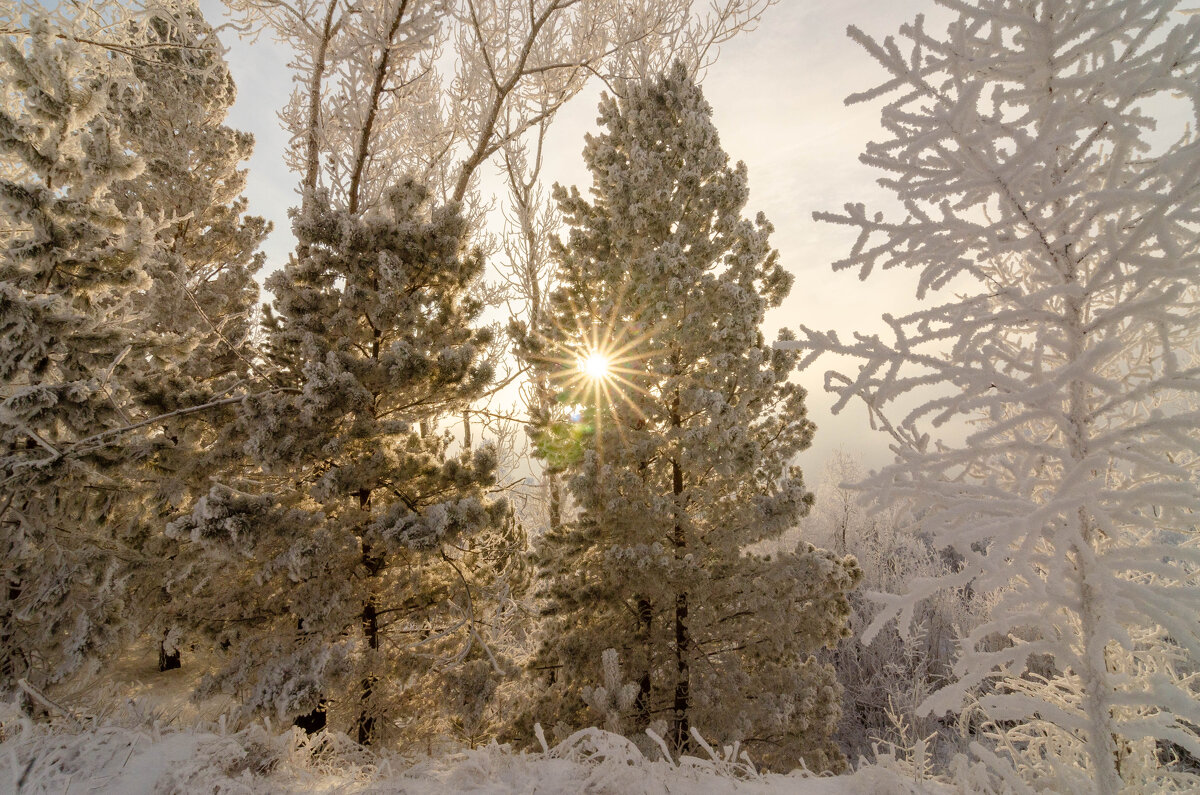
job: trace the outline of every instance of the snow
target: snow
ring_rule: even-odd
[[[628,739],[597,729],[582,730],[545,753],[522,753],[497,744],[434,758],[407,760],[397,756],[372,757],[343,735],[319,735],[308,739],[298,730],[273,734],[259,724],[236,733],[223,733],[219,725],[191,731],[157,732],[154,727],[124,728],[109,723],[74,733],[52,732],[44,725],[18,716],[14,705],[6,705],[0,719],[0,791],[27,793],[60,793],[74,791],[120,795],[185,792],[240,793],[314,792],[327,793],[379,792],[430,795],[464,793],[498,794],[609,793],[624,795],[658,795],[662,793],[772,795],[840,795],[844,793],[943,793],[950,789],[930,782],[917,783],[884,765],[867,766],[850,775],[819,777],[797,772],[786,775],[757,772],[750,763],[726,760],[718,750],[713,758],[685,757],[678,763],[646,759]]]

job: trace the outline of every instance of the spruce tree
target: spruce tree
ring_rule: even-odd
[[[171,533],[204,546],[210,558],[232,564],[207,576],[192,595],[213,639],[229,652],[208,685],[240,692],[247,707],[283,718],[303,717],[310,728],[323,724],[326,708],[334,724],[355,730],[361,743],[395,732],[400,710],[437,662],[485,655],[461,554],[479,531],[507,527],[507,506],[487,495],[497,465],[494,450],[486,445],[455,456],[449,434],[422,431],[422,425],[455,412],[488,387],[493,368],[480,356],[490,333],[471,327],[482,307],[465,293],[484,265],[478,253],[465,251],[467,225],[456,206],[431,207],[424,187],[405,181],[389,190],[383,205],[363,213],[334,208],[325,193],[314,194],[294,218],[300,253],[266,282],[277,300],[267,319],[269,353],[286,390],[247,401],[240,422],[240,441],[256,470],[214,486],[188,515],[171,524]]]
[[[534,717],[547,725],[621,722],[632,735],[656,725],[678,751],[689,748],[692,726],[720,742],[745,741],[759,758],[772,764],[835,768],[844,763],[829,737],[837,722],[839,689],[831,669],[812,655],[846,635],[847,593],[860,576],[854,561],[806,546],[778,556],[756,555],[750,547],[781,535],[807,512],[812,499],[793,460],[810,442],[815,426],[806,418],[803,389],[789,381],[797,356],[770,348],[760,328],[766,311],[787,296],[793,281],[767,242],[772,227],[760,213],[753,222],[741,216],[749,194],[745,165],[730,166],[711,119],[711,109],[682,64],[660,79],[631,85],[623,97],[602,99],[599,118],[606,132],[588,137],[583,156],[593,176],[590,200],[557,186],[556,197],[570,233],[557,248],[558,282],[546,319],[529,339],[543,371],[575,411],[570,418],[545,418],[539,440],[550,465],[565,468],[580,515],[542,538],[538,551],[546,628],[534,668],[551,673]],[[595,687],[618,685],[633,698],[599,699]],[[627,670],[630,683],[611,682],[615,670]]]

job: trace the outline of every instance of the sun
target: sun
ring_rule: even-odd
[[[596,381],[603,380],[609,377],[611,365],[609,358],[599,351],[592,351],[584,357],[580,359],[580,370],[589,378]]]

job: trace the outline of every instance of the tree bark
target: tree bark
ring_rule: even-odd
[[[24,664],[25,656],[18,647],[16,640],[14,607],[22,592],[21,579],[13,579],[8,582],[7,593],[7,603],[0,617],[0,688],[7,690],[15,686],[18,679],[28,674],[28,666]]]
[[[324,730],[327,726],[327,701],[323,696],[319,696],[317,706],[310,712],[296,717],[293,721],[293,725],[305,731],[309,736]],[[298,620],[297,632],[302,629],[302,621]]]
[[[310,193],[316,187],[319,169],[319,143],[317,131],[319,126],[321,91],[326,64],[327,49],[334,32],[334,17],[339,0],[329,0],[322,26],[322,33],[317,52],[314,57],[312,73],[309,84],[309,103],[305,147],[305,173],[302,185],[304,189],[303,201],[307,201]]]
[[[1123,788],[1121,765],[1125,743],[1116,730],[1111,697],[1114,688],[1110,683],[1111,668],[1105,641],[1102,636],[1099,599],[1091,582],[1090,564],[1096,552],[1094,546],[1096,529],[1087,509],[1081,505],[1076,514],[1079,545],[1073,551],[1074,564],[1079,581],[1080,627],[1083,638],[1082,672],[1085,684],[1082,705],[1089,727],[1088,753],[1095,768],[1096,791],[1104,795],[1113,795]],[[1078,464],[1087,458],[1090,433],[1087,383],[1075,378],[1068,387],[1067,446],[1070,459]],[[1069,342],[1068,357],[1073,364],[1082,358],[1086,348],[1085,314],[1082,299],[1072,295],[1066,302],[1066,330]],[[1066,281],[1072,285],[1080,282],[1077,265],[1067,250],[1063,255]]]
[[[384,90],[389,66],[392,42],[400,26],[403,16],[408,4],[408,0],[402,0],[399,5],[393,18],[378,62],[375,67],[367,117],[360,132],[360,136],[355,149],[354,162],[348,190],[348,210],[352,215],[358,211],[360,203],[361,180],[369,154],[370,142],[376,117]]]
[[[294,719],[293,724],[303,730],[309,735],[317,733],[325,729],[327,725],[327,701],[322,698],[311,712],[298,716]]]
[[[556,531],[560,529],[562,524],[561,487],[561,482],[557,474],[550,471],[547,475],[547,485],[549,493],[549,527],[551,531]]]

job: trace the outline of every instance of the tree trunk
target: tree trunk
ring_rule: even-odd
[[[166,641],[169,630],[165,630],[159,645],[158,658],[158,671],[163,672],[181,668],[181,656],[180,649],[176,646],[173,651],[167,652]]]
[[[1124,787],[1121,769],[1123,741],[1116,731],[1111,695],[1115,689],[1109,680],[1111,671],[1105,639],[1102,635],[1099,597],[1095,592],[1089,569],[1095,553],[1095,527],[1086,507],[1081,506],[1076,514],[1079,545],[1074,550],[1074,563],[1079,583],[1080,627],[1084,647],[1081,661],[1084,690],[1082,704],[1090,735],[1087,748],[1095,769],[1096,791],[1102,795],[1114,795]],[[1067,417],[1068,431],[1066,442],[1071,460],[1078,463],[1085,460],[1089,451],[1090,427],[1087,383],[1076,378],[1069,384]],[[1072,296],[1066,300],[1066,330],[1069,343],[1068,358],[1071,364],[1081,360],[1086,350],[1085,314],[1080,297]],[[1078,271],[1068,249],[1064,255],[1066,281],[1070,284],[1080,283]]]
[[[298,716],[294,719],[293,724],[305,731],[309,736],[325,729],[327,725],[327,701],[322,698],[311,712]]]
[[[361,681],[360,702],[360,712],[357,722],[357,737],[359,744],[368,745],[372,743],[374,733],[375,719],[371,712],[371,700],[376,679],[374,675],[369,674]],[[371,650],[378,650],[378,623],[376,609],[373,598],[364,605],[361,619],[365,637]]]
[[[372,580],[378,576],[384,565],[383,555],[374,555],[369,544],[363,542],[361,561],[367,573],[367,589],[368,595],[361,614],[361,623],[368,648],[373,652],[379,650],[379,632],[376,602]],[[361,681],[360,700],[360,712],[357,722],[357,734],[358,742],[363,745],[370,745],[374,739],[375,719],[372,713],[371,702],[377,678],[370,672]],[[360,510],[370,511],[371,490],[363,489],[359,491]],[[367,660],[368,667],[375,662],[374,654],[368,653]]]
[[[385,87],[393,41],[399,28],[409,0],[401,0],[394,16],[378,61],[374,69],[374,75],[366,119],[360,131],[360,135],[355,151],[353,166],[348,189],[348,209],[351,214],[357,213],[360,203],[361,181],[368,157],[372,132],[382,96],[385,92]]]
[[[674,720],[672,731],[675,747],[679,753],[690,749],[690,676],[689,665],[690,637],[687,624],[688,612],[688,593],[681,589],[676,593],[674,625],[677,672],[673,706]],[[675,554],[677,562],[683,559],[686,543],[682,514],[683,474],[678,460],[672,460],[673,493],[676,502],[675,509],[674,536]],[[678,428],[679,418],[676,413],[671,419]]]
[[[8,690],[15,687],[18,679],[27,675],[27,667],[24,663],[25,656],[17,646],[16,640],[14,607],[22,592],[20,579],[11,579],[7,588],[7,602],[3,613],[0,617],[0,690]]]
[[[325,730],[327,723],[327,699],[319,697],[317,706],[310,712],[296,717],[293,721],[293,725],[302,729],[309,735]],[[298,620],[297,632],[301,630],[303,625],[302,621]]]
[[[317,51],[314,57],[309,86],[309,103],[305,134],[305,172],[302,184],[304,191],[302,202],[307,202],[317,183],[319,168],[319,145],[318,134],[322,85],[326,64],[327,49],[334,32],[334,18],[339,0],[329,0],[322,27],[322,32]]]
[[[652,642],[652,626],[653,610],[650,601],[644,598],[638,598],[638,615],[640,632],[645,650],[646,658],[642,674],[638,682],[639,691],[635,703],[635,711],[637,718],[637,729],[643,730],[649,727],[650,723],[651,668],[652,652],[651,646]]]
[[[546,476],[549,495],[549,528],[552,532],[560,529],[562,524],[562,509],[561,482],[557,473],[548,472]]]

